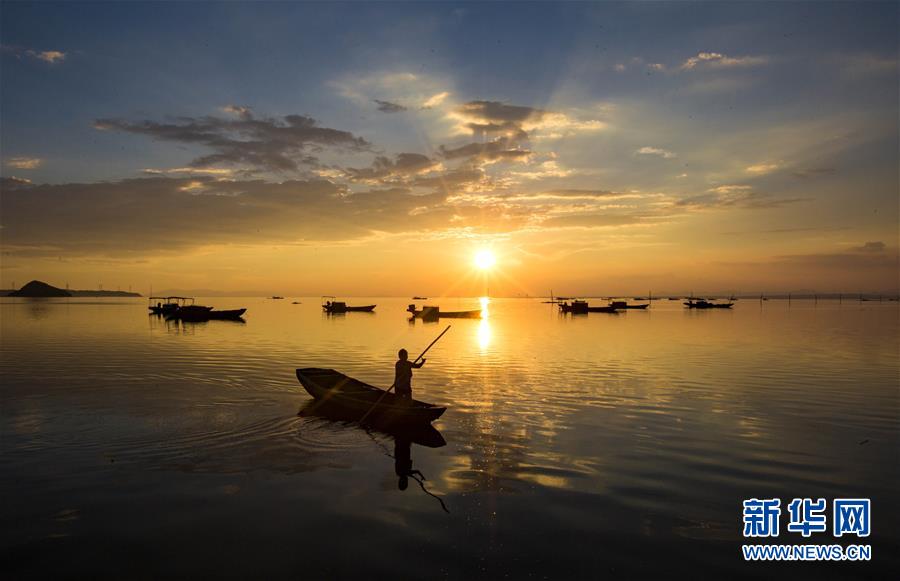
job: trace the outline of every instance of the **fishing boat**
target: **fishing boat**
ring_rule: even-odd
[[[273,296],[269,298],[275,300],[280,300],[285,298],[282,296]]]
[[[423,306],[422,310],[417,310],[414,304],[409,304],[407,310],[413,315],[413,319],[417,318],[425,320],[436,320],[440,318],[461,318],[478,319],[482,318],[482,312],[480,309],[476,310],[460,311],[441,311],[438,306]]]
[[[413,299],[411,300],[427,300],[428,298],[429,297],[415,296],[411,298]]]
[[[194,304],[194,298],[190,297],[170,296],[165,297],[157,296],[152,296],[148,298],[149,303],[148,308],[151,312],[151,314],[166,315],[176,311],[178,308]],[[156,300],[156,304],[151,304]]]
[[[649,307],[649,303],[641,304],[630,304],[625,301],[615,301],[613,300],[609,303],[612,308],[616,310],[639,309],[646,309]]]
[[[688,308],[693,309],[727,308],[731,308],[734,304],[733,302],[723,303],[717,303],[705,300],[706,299],[699,299],[689,298],[686,302],[682,303]]]
[[[591,312],[601,312],[605,313],[616,314],[616,309],[610,306],[590,306],[587,301],[579,300],[574,300],[570,303],[565,302],[559,303],[561,313],[580,314],[585,314]]]
[[[336,301],[334,296],[324,296],[322,307],[325,312],[331,314],[337,314],[351,312],[372,312],[377,305],[351,306],[343,301]]]
[[[215,310],[211,307],[191,305],[191,306],[182,307],[171,313],[167,317],[167,319],[191,322],[199,322],[211,320],[241,320],[242,315],[246,312],[246,308],[230,310]]]
[[[339,407],[360,419],[364,417],[383,424],[417,424],[428,423],[437,419],[445,412],[447,408],[416,400],[407,400],[331,369],[313,368],[296,369],[297,378],[306,391],[318,402]]]

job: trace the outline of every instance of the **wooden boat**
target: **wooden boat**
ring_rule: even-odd
[[[416,400],[405,400],[392,393],[385,394],[385,391],[345,375],[332,369],[310,368],[296,369],[297,378],[309,394],[318,401],[339,407],[361,419],[367,413],[372,410],[366,419],[383,424],[418,424],[430,422],[438,418],[445,412],[446,408]]]
[[[191,305],[193,306],[182,307],[169,314],[168,319],[192,322],[196,322],[212,320],[241,320],[242,315],[246,312],[246,308],[230,310],[215,310],[211,307]]]
[[[414,319],[417,318],[425,320],[436,320],[440,318],[461,318],[478,319],[482,318],[482,310],[456,311],[441,311],[438,306],[425,306],[420,310],[415,309],[415,304],[409,304],[407,311],[412,314]]]
[[[157,296],[157,297],[152,296],[148,298],[149,304],[148,308],[151,312],[151,314],[166,315],[174,312],[181,307],[193,305],[195,299],[191,297],[168,296],[166,297]],[[156,305],[152,305],[153,301],[157,301]]]
[[[617,310],[636,309],[646,309],[649,307],[649,303],[641,304],[629,304],[625,301],[610,301],[610,307],[611,307]]]
[[[617,313],[616,309],[610,306],[590,306],[587,301],[579,300],[575,300],[570,303],[563,302],[559,304],[560,311],[563,313],[578,314],[585,314],[591,312],[598,312],[614,314]]]
[[[697,299],[689,298],[688,301],[683,303],[687,307],[691,309],[699,309],[722,308],[731,308],[734,304],[733,302],[723,303],[716,303],[708,301],[704,299]]]
[[[333,299],[336,297],[329,297],[327,296],[322,299],[331,299],[323,302],[322,307],[325,312],[331,314],[335,314],[351,312],[372,312],[377,305],[353,306],[348,305],[343,301],[337,301]]]

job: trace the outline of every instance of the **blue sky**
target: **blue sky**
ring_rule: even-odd
[[[897,3],[782,2],[652,3],[38,3],[4,2],[0,27],[3,45],[0,96],[2,176],[17,179],[3,222],[8,271],[46,254],[71,260],[143,260],[172,248],[151,225],[137,221],[128,225],[137,239],[127,259],[77,230],[52,241],[38,239],[38,232],[58,232],[66,226],[27,209],[38,196],[59,196],[74,184],[120,183],[116,193],[90,189],[92,203],[121,205],[127,196],[136,216],[143,214],[139,192],[153,184],[157,196],[219,194],[226,189],[261,197],[290,181],[327,180],[335,190],[326,196],[370,195],[358,209],[363,226],[346,239],[301,228],[293,241],[289,226],[260,210],[215,244],[262,245],[302,243],[398,243],[437,238],[493,245],[510,255],[510,268],[533,256],[557,276],[578,256],[615,252],[641,264],[662,253],[703,255],[705,261],[686,268],[723,271],[710,285],[769,276],[796,256],[844,256],[853,264],[855,250],[876,241],[884,254],[878,261],[862,250],[868,284],[887,285],[896,273],[897,219]],[[331,133],[282,147],[277,143],[294,114]],[[417,229],[367,221],[381,212],[412,212]],[[186,238],[177,245],[183,257],[210,245],[210,234],[201,228],[195,241]],[[331,216],[317,198],[312,206],[290,206],[300,216]],[[842,271],[815,265],[820,284],[835,283]],[[95,217],[89,231],[119,237],[118,228]],[[638,276],[613,260],[605,268],[626,278]],[[199,123],[217,135],[184,134],[188,125]],[[269,229],[273,239],[248,238],[244,232]],[[711,241],[719,250],[718,259],[704,255]],[[519,271],[523,285],[544,283]],[[786,275],[777,275],[778,285],[800,284]],[[246,147],[244,139],[275,140]],[[262,120],[265,132],[247,135]],[[374,198],[386,206],[367,211]]]

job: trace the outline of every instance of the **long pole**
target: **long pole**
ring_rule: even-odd
[[[388,393],[395,388],[395,383],[391,383],[393,384],[386,390],[366,413],[362,417],[359,421],[361,424],[381,402]],[[430,349],[452,326],[448,325],[443,332],[439,334],[413,362],[413,364],[417,363]]]

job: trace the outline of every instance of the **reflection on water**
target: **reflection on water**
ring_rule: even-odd
[[[436,326],[407,324],[406,299],[359,298],[359,304],[379,304],[375,313],[326,317],[316,298],[290,302],[240,298],[247,323],[181,324],[147,316],[144,301],[0,301],[0,494],[17,500],[3,506],[0,543],[14,577],[59,574],[115,578],[137,559],[148,577],[197,576],[284,577],[302,570],[312,578],[432,577],[436,562],[450,578],[547,577],[551,578],[648,577],[695,572],[699,563],[713,577],[759,576],[759,571],[739,561],[741,499],[753,497],[872,497],[874,528],[872,574],[896,564],[897,528],[886,525],[900,509],[894,493],[898,480],[898,304],[740,300],[731,311],[689,311],[676,301],[654,302],[649,312],[558,317],[556,306],[528,300],[443,299],[448,310],[485,309],[483,320],[456,319],[413,378],[414,397],[449,407],[431,435],[400,435],[364,429],[345,419],[296,412],[310,400],[293,375],[296,367],[334,368],[374,385],[389,387],[398,348],[417,353],[436,336]],[[838,567],[790,571],[819,578],[853,574]],[[202,299],[218,309],[235,305],[235,299]],[[453,508],[449,515],[423,489]]]

